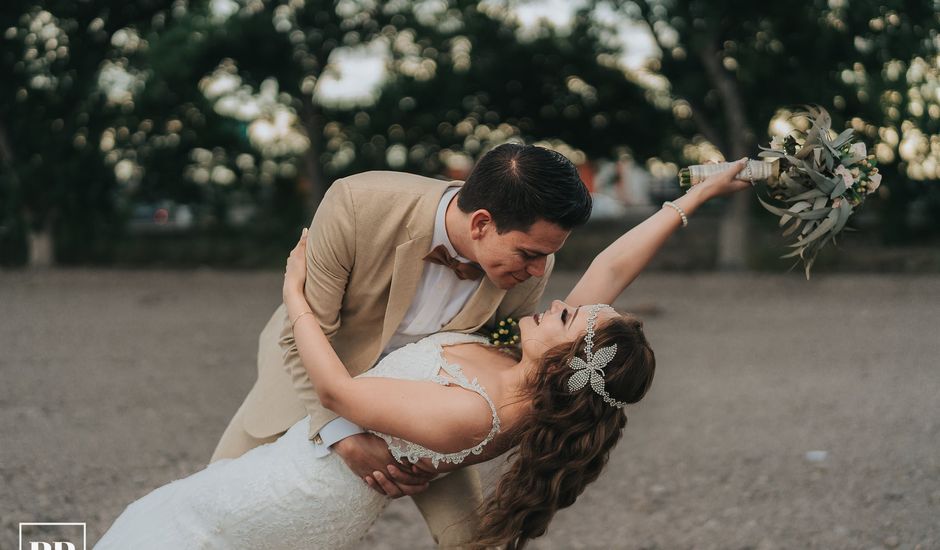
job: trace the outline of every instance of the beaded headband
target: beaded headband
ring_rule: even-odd
[[[593,344],[594,329],[598,312],[601,308],[610,307],[605,304],[594,304],[589,311],[585,340],[585,359],[576,356],[571,359],[569,366],[576,371],[568,380],[569,390],[573,392],[584,388],[589,382],[593,390],[603,398],[605,402],[616,408],[624,408],[627,404],[611,397],[605,388],[604,369],[609,362],[616,356],[617,344],[599,349],[595,354],[592,349]]]

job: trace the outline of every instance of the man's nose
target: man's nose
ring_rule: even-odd
[[[544,274],[547,260],[546,257],[540,257],[529,262],[526,267],[526,270],[529,275],[535,277],[542,277]]]

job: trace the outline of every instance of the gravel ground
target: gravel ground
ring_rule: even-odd
[[[940,276],[822,275],[807,283],[798,275],[687,275],[646,273],[617,304],[641,313],[658,358],[659,370],[650,396],[629,410],[630,423],[603,476],[570,508],[561,513],[534,549],[603,548],[647,549],[940,548]],[[281,274],[265,272],[162,272],[57,270],[0,274],[0,548],[17,548],[18,522],[86,521],[91,545],[129,502],[157,486],[202,468],[226,424],[254,381],[256,336],[279,301]],[[393,502],[362,545],[371,549],[432,548],[422,520],[410,500]],[[561,297],[575,279],[557,273],[547,297]],[[499,471],[491,466],[483,476],[491,482]]]

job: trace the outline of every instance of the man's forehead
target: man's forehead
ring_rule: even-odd
[[[555,224],[539,220],[532,225],[526,232],[518,231],[514,232],[515,241],[518,246],[533,252],[548,254],[555,252],[563,245],[570,232]]]

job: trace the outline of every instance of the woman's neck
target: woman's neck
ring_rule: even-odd
[[[508,429],[512,428],[516,423],[530,408],[531,398],[528,391],[528,387],[537,366],[524,357],[508,368],[502,370],[498,373],[501,390],[501,399],[498,405],[500,417]]]
[[[493,399],[499,411],[500,418],[509,413],[518,409],[529,401],[525,389],[530,376],[535,372],[536,365],[526,358],[516,359],[492,346],[476,344],[449,346],[444,349],[445,359],[449,362],[461,365],[472,380],[475,376]]]

